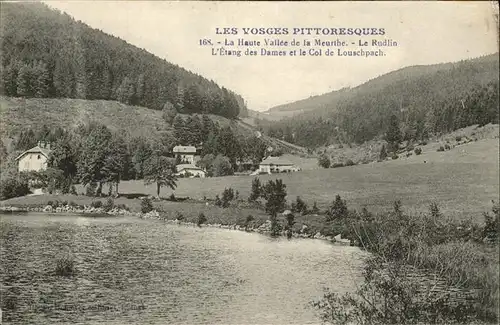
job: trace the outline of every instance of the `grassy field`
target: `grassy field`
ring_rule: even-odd
[[[391,209],[394,200],[401,200],[404,208],[410,213],[427,211],[430,202],[437,202],[444,213],[459,218],[472,217],[482,221],[482,212],[490,210],[492,200],[498,200],[499,190],[498,139],[486,139],[460,146],[446,152],[424,151],[422,155],[377,163],[330,169],[312,169],[290,174],[268,175],[259,175],[261,183],[271,179],[281,178],[287,186],[287,198],[290,202],[300,195],[310,206],[316,200],[320,208],[326,208],[338,193],[346,199],[349,207],[356,208],[366,207],[369,211],[380,212]],[[213,198],[228,186],[240,192],[240,197],[246,199],[250,192],[252,177],[246,176],[229,176],[200,179],[180,179],[175,191],[166,188],[162,189],[162,196],[166,197],[173,193],[177,196],[198,199]],[[155,195],[154,185],[145,186],[142,181],[128,181],[120,183],[120,193]],[[81,187],[78,192],[84,192]]]
[[[338,193],[346,200],[349,207],[359,209],[364,207],[373,212],[383,212],[391,209],[394,201],[400,199],[406,212],[411,213],[427,211],[431,202],[437,202],[444,214],[458,218],[473,218],[478,221],[482,221],[482,213],[491,209],[491,200],[498,200],[499,188],[498,139],[485,139],[459,146],[445,152],[425,151],[420,155],[377,163],[330,169],[312,169],[290,174],[260,175],[261,183],[271,179],[281,178],[287,186],[287,198],[290,203],[299,195],[311,206],[315,200],[321,209],[326,208]],[[174,192],[167,188],[162,189],[161,196],[168,197],[172,192],[178,197],[189,197],[194,199],[213,198],[227,187],[231,187],[239,192],[242,199],[246,199],[249,195],[253,176],[229,176],[200,179],[180,179]],[[120,193],[133,194],[155,195],[155,185],[145,186],[142,181],[125,181],[120,184]],[[30,204],[32,200],[48,200],[42,196],[11,199],[3,202],[4,205]],[[172,211],[190,209],[187,203],[182,204],[169,202],[167,209]],[[122,203],[132,207],[138,207],[140,201],[121,198],[115,203]],[[198,205],[192,215],[207,208],[203,205]],[[92,199],[78,196],[79,199],[87,199],[89,205]],[[237,215],[245,217],[247,212],[236,213]],[[71,201],[71,197],[59,199]],[[83,192],[83,188],[79,187],[78,192]]]

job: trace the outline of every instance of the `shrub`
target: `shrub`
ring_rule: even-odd
[[[261,195],[262,191],[262,187],[259,179],[258,178],[254,178],[254,179],[252,182],[251,191],[250,195],[248,199],[249,202],[253,202],[257,200]]]
[[[312,213],[315,214],[319,214],[319,211],[320,213],[318,206],[317,208],[317,203],[318,202],[314,201],[313,206],[311,210]]]
[[[61,206],[67,206],[68,205],[68,201],[66,200],[65,200],[61,202]]]
[[[416,147],[418,148],[415,148],[414,152],[416,155],[420,155],[422,153],[422,149],[420,147]]]
[[[68,205],[71,207],[74,207],[79,206],[73,201],[69,201]]]
[[[451,148],[449,144],[445,144],[445,150],[450,150]]]
[[[442,152],[446,150],[443,148],[445,147],[441,146],[437,149],[438,152]]]
[[[91,183],[86,186],[86,190],[85,195],[91,197],[96,196],[97,183]]]
[[[344,163],[344,166],[352,166],[357,164],[353,161],[354,160],[349,159]]]
[[[318,159],[318,165],[323,168],[329,168],[331,164],[330,158],[325,154],[322,154]]]
[[[124,204],[119,204],[115,206],[117,207],[116,208],[121,210],[130,211],[130,208]]]
[[[103,207],[105,212],[107,212],[113,209],[115,205],[114,204],[114,200],[112,198],[108,198],[106,201],[106,202]]]
[[[176,220],[180,221],[184,220],[184,217],[182,213],[178,211],[176,211]]]
[[[205,215],[204,215],[201,211],[198,216],[197,223],[198,226],[200,226],[205,223],[206,223],[207,219]]]
[[[399,156],[394,152],[392,156],[391,155],[391,159],[395,160],[399,158]]]
[[[54,204],[52,200],[49,200],[47,203],[47,205],[53,207]]]
[[[54,208],[56,208],[60,206],[59,202],[60,201],[57,200],[53,201],[52,206]]]
[[[336,195],[335,199],[330,206],[329,209],[327,213],[327,221],[336,220],[334,219],[344,218],[348,216],[348,209],[345,200],[341,199],[340,195]]]
[[[460,142],[462,140],[462,136],[456,136],[455,138],[456,142]]]
[[[235,198],[235,194],[233,189],[231,188],[225,188],[222,194],[221,205],[224,209],[225,208],[229,207],[231,201]]]
[[[169,200],[172,201],[176,202],[174,201],[176,201],[176,197],[175,197],[174,193],[171,193],[170,197],[169,195]]]
[[[296,202],[294,203],[292,203],[292,210],[293,212],[297,212],[305,215],[307,212],[307,205],[299,196],[296,197]]]
[[[428,144],[428,142],[424,140],[425,141],[422,141],[418,144],[421,145],[423,146]]]
[[[410,152],[414,150],[414,146],[413,145],[409,145],[409,147],[408,145],[406,149],[408,153],[409,152]]]
[[[388,155],[387,153],[386,146],[384,145],[382,145],[381,150],[379,154],[379,158],[380,160],[384,160],[386,159]]]
[[[333,163],[331,166],[331,168],[335,168],[344,167],[344,164],[340,162],[336,162],[338,163]]]
[[[69,257],[63,257],[56,260],[55,273],[56,275],[61,276],[70,276],[74,275],[76,271],[75,267],[75,263],[73,259]]]
[[[70,194],[74,195],[78,195],[76,190],[76,186],[74,185],[72,185],[70,190]]]
[[[4,177],[0,180],[0,200],[4,200],[16,197],[24,196],[30,193],[28,182],[23,178],[14,175],[10,176]]]
[[[215,200],[214,202],[215,206],[221,207],[222,206],[222,202],[219,196],[220,195],[216,195]]]
[[[254,219],[254,217],[253,216],[249,214],[246,218],[245,221],[245,227],[249,227],[248,226]]]
[[[146,197],[141,200],[141,212],[143,213],[147,213],[152,211],[153,209],[153,205],[151,199]]]
[[[101,208],[103,205],[102,201],[98,200],[96,201],[92,201],[91,206],[91,207],[96,208]]]

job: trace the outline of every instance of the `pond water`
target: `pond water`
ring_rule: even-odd
[[[0,274],[2,285],[0,293],[4,324],[42,324],[65,323],[90,324],[318,324],[319,320],[313,308],[309,306],[310,301],[321,297],[325,286],[339,292],[354,291],[362,279],[361,274],[365,253],[354,247],[335,246],[319,240],[301,239],[274,239],[257,234],[213,228],[200,228],[171,225],[162,222],[132,218],[94,218],[66,215],[27,214],[23,215],[0,215]],[[76,272],[74,276],[64,277],[55,274],[56,261],[65,255],[74,259]]]

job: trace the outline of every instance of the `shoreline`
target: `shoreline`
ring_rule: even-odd
[[[146,213],[134,212],[123,209],[114,208],[108,211],[102,208],[96,208],[89,206],[78,207],[72,206],[66,206],[54,208],[48,205],[45,207],[27,207],[5,206],[0,206],[0,214],[25,213],[29,213],[33,212],[37,213],[58,214],[64,213],[89,217],[126,217],[124,216],[136,217],[140,219],[146,219],[159,220],[169,224],[190,227],[197,227],[201,228],[205,227],[231,230],[268,235],[271,233],[270,228],[271,224],[270,220],[267,220],[259,226],[241,226],[237,224],[204,223],[200,225],[196,223],[175,219],[168,219],[165,213],[161,213],[155,210]],[[314,239],[328,241],[329,243],[341,246],[355,246],[348,240],[342,238],[340,242],[331,236],[325,236],[318,232],[315,234],[304,232],[292,232],[292,238]],[[282,231],[279,237],[286,237],[286,232]]]

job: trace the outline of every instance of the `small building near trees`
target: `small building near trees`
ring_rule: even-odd
[[[179,157],[181,164],[194,164],[195,162],[195,156],[197,155],[197,151],[196,147],[192,146],[186,146],[178,145],[173,148],[173,153],[175,158]]]
[[[183,177],[196,177],[205,178],[206,176],[206,172],[202,168],[198,167],[193,164],[180,164],[176,166],[176,176]]]
[[[18,164],[18,172],[41,171],[47,169],[47,164],[50,152],[51,152],[50,143],[42,141],[39,141],[37,146],[25,151],[15,158]]]
[[[293,164],[293,163],[282,157],[276,157],[270,156],[265,159],[259,164],[259,173],[267,173],[269,174],[274,173],[293,172],[298,171],[301,169]]]

